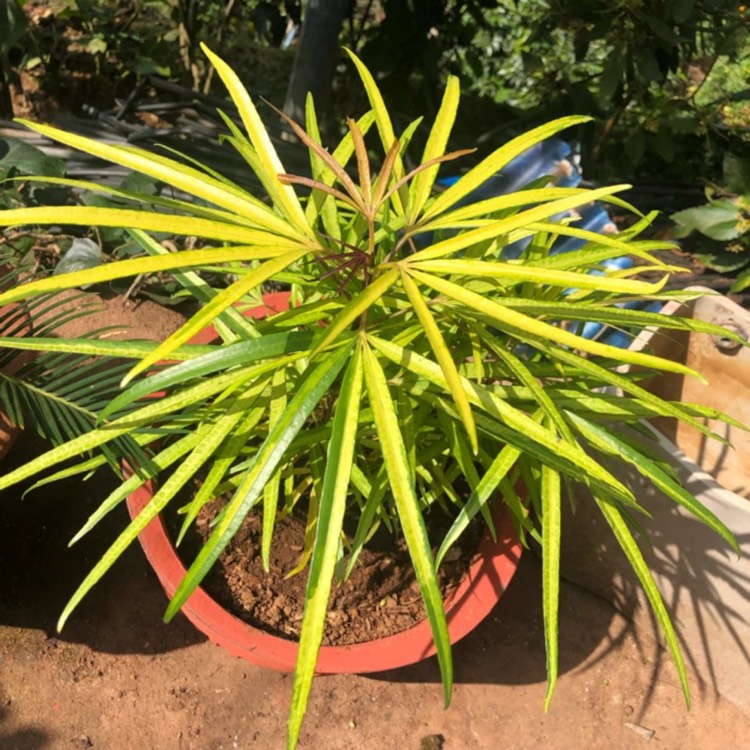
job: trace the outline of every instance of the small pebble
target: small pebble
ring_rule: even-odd
[[[354,720],[350,720],[349,723],[349,728],[352,729],[356,728],[356,723]]]
[[[625,726],[630,729],[637,734],[638,734],[646,740],[651,740],[655,734],[655,730],[649,729],[637,724],[629,722],[625,722]]]
[[[432,734],[423,737],[420,742],[419,750],[444,750],[445,744],[445,739],[443,735],[439,734]]]

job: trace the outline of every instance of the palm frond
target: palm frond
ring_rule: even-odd
[[[12,423],[22,428],[31,428],[57,447],[93,429],[96,425],[99,412],[120,392],[120,383],[129,368],[127,361],[48,351],[30,358],[30,353],[14,349],[9,345],[0,349],[0,404]],[[24,340],[53,336],[60,327],[95,313],[99,306],[88,294],[47,294],[26,303],[0,307],[0,337],[24,337]],[[150,464],[148,451],[140,446],[133,437],[125,435],[102,447],[102,453],[108,464],[120,475],[122,459],[127,460],[130,464],[147,468]],[[81,338],[94,339],[111,332],[112,328],[99,328],[89,332]],[[14,273],[0,280],[0,287],[17,277]]]

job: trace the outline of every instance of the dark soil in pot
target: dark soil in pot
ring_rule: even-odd
[[[303,614],[308,570],[286,577],[298,565],[304,549],[305,520],[294,515],[283,517],[277,520],[272,543],[269,573],[263,570],[260,552],[263,516],[259,513],[251,513],[201,585],[222,607],[253,626],[277,636],[293,640],[298,640]],[[341,583],[333,582],[323,644],[340,646],[383,638],[411,628],[426,617],[424,606],[406,545],[403,539],[395,539],[383,528],[363,550],[349,578]],[[483,529],[482,523],[475,523],[458,541],[439,570],[439,582],[444,597],[457,587],[473,561]],[[185,563],[189,564],[211,532],[211,521],[224,505],[219,498],[203,508],[178,550]],[[450,518],[436,507],[429,516],[431,542],[436,547],[450,526]],[[175,538],[181,521],[172,514],[164,514],[170,534]]]

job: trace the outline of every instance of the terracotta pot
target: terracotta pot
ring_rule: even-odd
[[[461,583],[444,602],[451,644],[455,643],[474,629],[493,609],[515,573],[520,559],[521,547],[509,514],[503,505],[494,510],[497,543],[486,533],[480,542],[478,557]],[[212,641],[234,655],[260,666],[286,672],[294,672],[299,644],[258,630],[229,613],[202,589],[198,587],[181,610],[194,625]],[[428,621],[424,620],[409,630],[374,641],[344,646],[321,646],[316,669],[318,674],[378,672],[412,664],[434,655],[435,650]],[[167,533],[161,519],[157,516],[141,533],[139,540],[167,595],[172,596],[187,572]],[[266,305],[246,312],[248,316],[257,318],[288,309],[288,293],[276,293],[264,296]],[[130,517],[135,518],[153,497],[153,485],[149,482],[127,498]],[[191,343],[208,343],[217,337],[214,329],[205,329]]]

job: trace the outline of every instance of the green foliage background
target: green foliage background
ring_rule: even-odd
[[[340,42],[355,51],[370,68],[388,100],[406,122],[417,112],[436,112],[440,88],[448,74],[460,75],[467,95],[456,140],[505,138],[551,118],[576,113],[594,116],[596,125],[582,130],[584,168],[591,179],[626,178],[642,173],[693,180],[697,177],[719,179],[724,152],[747,155],[750,112],[748,12],[737,0],[583,0],[354,0],[340,33]],[[16,13],[15,31],[0,37],[1,52],[21,69],[44,68],[47,81],[71,67],[89,66],[100,86],[104,78],[114,81],[118,95],[128,92],[142,75],[156,74],[210,92],[217,83],[197,44],[204,41],[228,57],[252,90],[281,104],[295,50],[279,47],[289,24],[298,20],[306,4],[295,0],[260,0],[204,2],[193,0],[48,0],[49,15],[28,25]],[[336,123],[356,109],[359,91],[342,63],[334,83],[337,94],[329,120]],[[3,0],[3,7],[21,6],[18,0]],[[63,27],[75,30],[74,38],[64,38]]]

